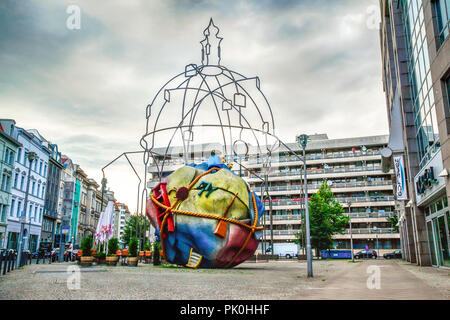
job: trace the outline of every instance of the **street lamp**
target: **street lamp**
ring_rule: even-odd
[[[31,170],[32,162],[34,161],[36,157],[36,153],[34,152],[28,152],[27,157],[29,161],[29,166],[25,196],[24,205],[24,209],[19,219],[21,225],[19,248],[18,253],[19,251],[19,256],[17,260],[18,265],[16,266],[19,267],[22,263],[22,259],[24,247],[25,246],[24,239],[24,225],[26,222],[26,212],[28,204],[29,184],[30,186]],[[27,235],[31,240],[31,212],[30,212],[28,232],[27,231]]]
[[[310,234],[309,210],[308,205],[308,196],[307,183],[306,160],[306,151],[305,151],[307,144],[308,140],[308,136],[305,134],[301,134],[303,135],[297,136],[297,141],[301,146],[303,151],[304,173],[304,183],[305,209],[306,237],[307,269],[307,273],[308,277],[313,277],[312,258],[312,254]]]
[[[379,246],[378,242],[378,238],[377,227],[375,226],[374,225],[373,230],[376,235],[376,248],[377,250]]]
[[[350,200],[346,203],[348,203],[349,212],[349,216],[350,232],[351,248],[351,254],[352,262],[354,262],[354,254],[353,245],[352,230],[351,213],[351,204],[352,204]]]

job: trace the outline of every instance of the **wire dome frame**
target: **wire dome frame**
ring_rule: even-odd
[[[230,162],[239,154],[248,154],[250,141],[254,151],[267,159],[278,143],[269,143],[272,139],[278,140],[275,135],[275,123],[271,107],[266,97],[261,89],[259,77],[247,77],[220,64],[221,58],[221,49],[220,44],[223,38],[219,37],[219,29],[211,19],[203,33],[205,37],[200,43],[202,47],[202,65],[190,64],[186,65],[185,70],[172,78],[161,87],[147,108],[146,117],[146,133],[142,138],[140,143],[144,151],[144,163],[147,167],[153,159],[152,164],[156,165],[160,182],[168,160],[172,160],[176,154],[183,156],[182,163],[187,164],[194,161],[189,158],[197,131],[204,131],[211,128],[218,130],[214,137],[222,143],[223,148],[221,152]],[[184,149],[179,152],[174,152],[173,142],[177,137]],[[164,148],[156,148],[157,141],[161,140],[158,136],[164,137],[163,141],[168,141]],[[201,119],[202,114],[206,119]]]

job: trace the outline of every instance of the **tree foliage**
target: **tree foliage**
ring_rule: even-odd
[[[332,248],[333,241],[332,236],[336,234],[342,234],[349,223],[349,217],[344,215],[344,209],[340,203],[335,198],[330,186],[324,181],[317,193],[313,194],[309,203],[310,228],[311,238],[311,246],[316,249],[316,255],[320,257],[320,251],[326,249]]]
[[[131,215],[126,224],[124,228],[124,232],[120,240],[124,243],[130,243],[131,237],[135,237],[138,239],[144,239],[144,243],[139,245],[144,246],[147,241],[145,234],[149,229],[150,223],[148,219],[144,216]]]
[[[387,221],[391,224],[391,228],[393,228],[394,232],[399,232],[398,219],[398,217],[397,212],[393,212],[393,213],[389,218],[388,216]]]

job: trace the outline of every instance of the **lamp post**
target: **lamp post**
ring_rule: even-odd
[[[378,236],[377,229],[379,229],[375,226],[374,225],[373,230],[376,235],[376,248],[377,250],[379,246],[378,243]]]
[[[310,234],[309,210],[308,205],[308,194],[307,183],[306,160],[306,148],[308,140],[308,137],[305,133],[297,137],[297,141],[301,146],[303,151],[304,173],[304,185],[305,207],[305,212],[306,234],[306,243],[307,265],[307,277],[313,277],[312,258],[312,254]]]
[[[27,157],[29,161],[29,166],[25,196],[24,205],[24,210],[23,210],[19,219],[21,223],[21,229],[19,238],[20,240],[18,253],[19,251],[19,256],[17,260],[18,265],[16,266],[18,267],[21,265],[22,261],[22,257],[25,244],[24,241],[24,225],[26,222],[26,212],[28,204],[29,184],[30,186],[31,170],[32,162],[34,161],[36,157],[36,153],[34,152],[28,152]],[[31,211],[30,213],[30,217],[29,226],[27,234],[28,238],[31,238]]]
[[[351,254],[352,262],[354,262],[354,252],[353,247],[352,230],[351,213],[351,201],[348,201],[349,215],[350,234],[351,246]]]

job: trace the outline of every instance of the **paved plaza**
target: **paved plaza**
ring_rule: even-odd
[[[372,260],[355,263],[347,261],[314,261],[314,279],[306,278],[306,263],[297,261],[257,263],[245,263],[233,269],[228,270],[208,269],[197,270],[170,266],[156,266],[141,264],[137,267],[117,266],[118,267],[96,266],[88,268],[80,268],[80,288],[69,290],[67,283],[68,277],[67,268],[77,264],[71,263],[30,265],[20,270],[15,270],[0,278],[0,299],[180,299],[217,299],[221,300],[256,299],[450,299],[450,270],[427,267],[419,267],[402,261]],[[379,273],[379,283],[374,280]]]

